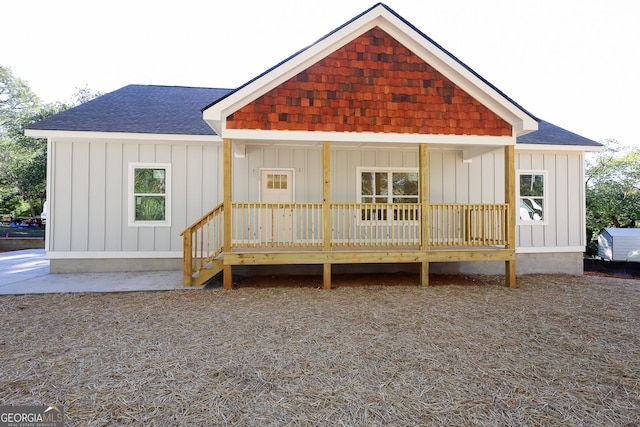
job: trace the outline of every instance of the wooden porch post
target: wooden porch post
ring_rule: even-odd
[[[231,222],[232,218],[232,143],[231,139],[225,138],[223,141],[223,199],[224,225],[224,235],[223,258],[225,253],[231,252],[232,232]],[[231,265],[223,265],[223,286],[226,291],[232,289],[232,269]]]
[[[331,188],[330,146],[330,142],[323,142],[322,147],[323,169],[323,206],[322,210],[323,226],[323,251],[331,251],[331,220],[330,216]],[[324,289],[331,289],[331,264],[326,262],[323,266],[323,283]]]
[[[428,161],[428,145],[424,143],[419,144],[419,189],[421,209],[422,213],[421,218],[421,240],[420,251],[427,251],[429,248],[430,233],[429,190]],[[428,286],[429,282],[429,262],[426,260],[421,262],[420,281],[420,286]]]
[[[192,277],[193,272],[192,265],[193,261],[192,260],[193,253],[192,242],[192,233],[190,228],[184,232],[183,237],[183,286],[191,286],[193,278]]]
[[[505,261],[505,277],[506,285],[512,288],[516,288],[516,270],[515,251],[516,243],[515,234],[516,212],[516,189],[515,158],[515,148],[513,145],[505,146],[504,152],[505,174],[505,202],[508,206],[508,213],[506,221],[506,239],[507,243],[506,248],[514,251],[514,257],[512,261]]]

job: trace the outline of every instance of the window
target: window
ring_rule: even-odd
[[[361,203],[407,204],[408,203],[415,204],[419,203],[419,192],[418,171],[414,169],[399,169],[391,170],[358,168],[358,183]],[[417,219],[418,209],[397,208],[393,209],[380,208],[362,209],[361,220],[413,220]]]
[[[170,165],[166,164],[130,164],[129,178],[130,190],[129,226],[170,226],[170,212],[169,208],[170,204],[169,192],[170,186]]]
[[[267,189],[287,189],[287,174],[267,174]]]
[[[523,171],[518,173],[518,183],[519,181],[518,191],[519,211],[518,218],[520,223],[528,223],[543,224],[547,221],[546,214],[546,201],[545,197],[546,191],[546,172],[542,171]]]

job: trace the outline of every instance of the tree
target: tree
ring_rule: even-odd
[[[623,228],[630,228],[637,227],[640,223],[640,148],[623,147],[616,140],[606,140],[604,149],[590,158],[587,163],[586,172],[587,237],[593,251],[596,244],[593,239],[604,228],[610,227]]]
[[[60,102],[45,104],[33,93],[26,82],[14,76],[8,67],[0,66],[0,198],[0,207],[15,212],[20,204],[25,203],[28,207],[28,214],[34,216],[41,211],[45,199],[47,146],[46,140],[29,138],[24,135],[25,126],[92,99],[99,95],[86,87],[78,89],[69,103]]]
[[[41,102],[39,98],[31,90],[25,81],[14,76],[10,68],[0,65],[0,137],[4,136],[6,127],[8,126],[20,116],[24,114],[29,114],[39,109]]]
[[[44,191],[43,185],[38,185],[37,182],[44,182],[46,178],[41,171],[43,164],[46,174],[46,144],[43,150],[39,143],[26,142],[21,132],[25,125],[25,121],[37,114],[41,108],[41,101],[31,90],[26,82],[14,76],[8,67],[0,66],[0,184],[3,188],[3,205],[11,200],[18,202],[15,195],[19,194],[30,207],[31,215],[35,217],[35,209],[33,205],[34,192]]]
[[[47,142],[43,139],[32,139],[24,135],[24,128],[29,124],[45,118],[62,111],[66,106],[62,104],[48,104],[36,110],[25,112],[14,117],[5,127],[5,135],[0,140],[0,181],[6,185],[15,189],[20,195],[22,199],[28,206],[30,216],[35,216],[41,212],[45,197],[46,182]]]

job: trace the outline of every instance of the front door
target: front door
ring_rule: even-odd
[[[291,205],[293,202],[294,187],[293,176],[293,169],[261,169],[261,202],[272,204],[267,208],[263,208],[261,215],[261,241],[264,243],[283,243],[292,242],[294,225],[293,222],[293,209]]]

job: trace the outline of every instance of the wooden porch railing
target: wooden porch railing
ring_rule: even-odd
[[[322,245],[322,203],[232,203],[232,247],[313,247]]]
[[[347,247],[364,246],[368,247],[383,246],[415,246],[420,245],[420,229],[421,205],[409,203],[397,204],[342,203],[331,203],[331,246],[343,246]]]
[[[506,234],[508,215],[508,204],[435,204],[430,206],[430,214],[428,220],[430,228],[430,246],[499,246],[508,244]]]
[[[232,230],[231,248],[321,248],[323,243],[322,203],[232,203]],[[422,205],[412,203],[392,204],[330,203],[331,247],[380,247],[421,246],[421,227]],[[430,240],[428,246],[439,247],[487,246],[503,246],[507,244],[508,204],[431,204],[426,222],[430,230]],[[224,212],[222,203],[189,227],[182,233],[184,241],[184,275],[185,285],[205,280],[201,274],[203,269],[210,269],[210,275],[220,270],[211,269],[212,264],[218,262],[224,246]]]
[[[224,243],[224,217],[223,204],[220,204],[206,214],[200,219],[194,223],[181,233],[183,237],[183,265],[184,283],[186,286],[194,284],[194,276],[199,276],[203,269],[209,267],[223,251]],[[203,277],[195,282],[207,279]]]

